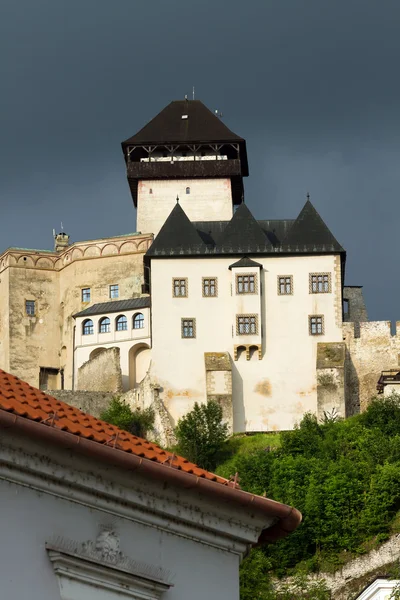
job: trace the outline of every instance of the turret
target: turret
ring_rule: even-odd
[[[234,205],[239,205],[243,200],[243,177],[248,175],[246,141],[234,133],[199,100],[173,101],[135,135],[121,144],[127,167],[127,176],[134,204],[137,209],[137,229],[143,233],[158,233],[173,207],[177,196],[186,213],[191,221],[231,220]]]

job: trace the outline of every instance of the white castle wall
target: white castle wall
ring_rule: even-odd
[[[230,258],[152,259],[152,356],[154,377],[161,386],[160,395],[175,422],[192,408],[195,401],[204,402],[207,397],[204,352],[229,352],[232,361],[233,403],[233,427],[235,431],[264,431],[290,429],[308,410],[317,413],[316,355],[318,342],[342,342],[340,256],[332,256],[252,257],[263,265],[261,276],[260,324],[262,328],[262,359],[258,360],[258,352],[253,352],[250,360],[246,360],[246,353],[241,353],[239,360],[234,361],[235,331],[235,313],[242,309],[247,312],[247,297],[231,295],[232,274],[228,267],[237,259]],[[324,294],[309,294],[309,276],[310,272],[330,272],[332,281],[332,292]],[[308,315],[323,314],[325,319],[325,334],[320,336],[309,336]],[[280,296],[277,292],[277,275],[293,275],[294,294],[289,296]],[[188,278],[188,298],[172,298],[172,281],[173,277]],[[202,297],[202,278],[205,277],[218,277],[218,297]],[[181,339],[181,318],[196,318],[196,339]]]
[[[176,203],[177,195],[183,209],[191,221],[231,220],[233,212],[232,205],[231,180],[227,179],[180,179],[139,181],[138,186],[137,230],[141,232],[150,232],[157,235]],[[186,194],[186,188],[190,188],[190,194]]]

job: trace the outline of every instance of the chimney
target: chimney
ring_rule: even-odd
[[[67,234],[63,232],[54,235],[55,244],[54,247],[56,252],[60,252],[64,250],[69,246],[69,242],[70,236]]]

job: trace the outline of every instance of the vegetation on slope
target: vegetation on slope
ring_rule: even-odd
[[[226,463],[221,464],[216,470],[220,475],[229,476],[236,470],[239,474],[241,488],[295,506],[303,513],[303,522],[297,530],[279,543],[255,551],[244,561],[242,569],[242,600],[253,598],[267,600],[286,597],[274,594],[269,587],[269,578],[310,572],[333,571],[353,556],[364,553],[373,546],[387,539],[392,531],[397,531],[399,527],[396,514],[400,507],[400,397],[394,395],[390,398],[374,399],[365,413],[345,420],[320,422],[308,413],[294,431],[281,433],[275,449],[256,447],[247,452],[239,451]],[[304,591],[303,596],[299,589],[298,598],[330,598],[325,590]]]

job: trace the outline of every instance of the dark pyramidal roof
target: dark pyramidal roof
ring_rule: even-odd
[[[234,263],[229,266],[229,269],[238,268],[262,268],[261,264],[254,261],[248,257],[247,256],[243,256],[243,257]]]
[[[257,221],[244,203],[240,205],[230,221],[191,222],[179,204],[175,206],[147,253],[148,257],[206,255],[273,255],[280,254],[345,253],[343,247],[339,244],[309,200],[308,200],[296,220],[265,220]]]
[[[122,143],[123,146],[132,145],[176,143],[211,142],[244,142],[243,138],[239,137],[228,128],[219,117],[214,114],[199,100],[182,100],[172,102],[167,106],[136,134]],[[187,118],[182,119],[185,114]]]
[[[150,296],[143,296],[143,297],[100,303],[95,304],[73,315],[74,318],[78,317],[91,316],[109,313],[116,313],[143,308],[150,307]]]

